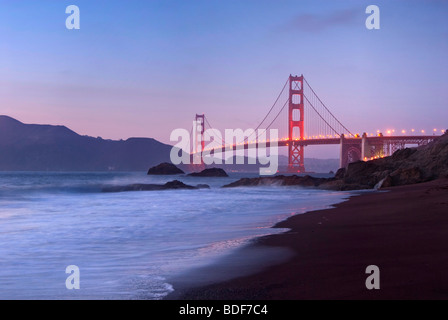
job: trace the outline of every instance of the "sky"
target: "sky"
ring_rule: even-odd
[[[448,128],[448,18],[448,0],[389,0],[385,1],[341,0],[151,0],[147,1],[59,0],[0,0],[0,114],[7,115],[26,123],[65,125],[80,134],[109,139],[126,139],[130,137],[151,137],[170,144],[170,133],[177,128],[189,129],[196,113],[204,113],[216,129],[255,128],[269,109],[290,74],[303,74],[338,119],[353,132],[372,132],[389,130]],[[68,30],[65,25],[67,5],[76,5],[81,9],[81,30]],[[380,8],[380,30],[369,30],[365,27],[366,7],[373,4]],[[336,149],[321,148],[309,152],[306,156],[334,157]]]

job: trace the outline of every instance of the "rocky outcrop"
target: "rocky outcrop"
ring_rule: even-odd
[[[283,186],[292,185],[307,187],[317,187],[322,189],[335,190],[349,190],[370,189],[374,188],[378,189],[424,182],[441,178],[448,177],[448,133],[444,133],[446,134],[425,146],[414,148],[409,148],[397,151],[392,156],[367,162],[361,161],[349,164],[347,169],[339,169],[333,178],[328,179],[306,176],[302,177],[296,176],[286,176],[264,177],[240,180],[223,187],[275,185]]]
[[[325,182],[329,180],[324,178],[316,178],[309,176],[299,176],[295,175],[289,176],[280,175],[278,176],[269,177],[249,178],[244,178],[237,181],[224,186],[222,187],[227,188],[245,186],[294,186],[296,185],[310,187],[316,187]]]
[[[170,163],[162,163],[158,165],[149,169],[148,174],[149,175],[170,175],[185,174],[183,173],[185,172],[178,168],[174,165]]]
[[[101,192],[108,192],[106,193],[117,192],[142,191],[158,191],[162,190],[185,189],[191,190],[198,189],[206,189],[211,188],[207,185],[201,184],[202,185],[193,186],[187,185],[180,181],[176,180],[167,183],[163,185],[159,184],[136,184],[121,186],[114,186],[104,187]]]
[[[223,169],[217,168],[209,168],[199,172],[197,172],[189,174],[189,176],[198,177],[228,177],[228,175]]]
[[[200,189],[210,189],[210,186],[206,184],[199,184],[195,186],[197,187],[195,188]]]
[[[244,178],[224,186],[222,188],[242,187],[261,186],[295,186],[316,188],[328,190],[338,190],[342,191],[349,190],[357,190],[366,189],[366,186],[355,184],[346,184],[343,180],[334,178],[320,178],[312,177],[308,175],[304,176],[299,176],[295,175],[289,176],[280,175],[278,176],[270,177],[248,178]]]
[[[443,136],[427,145],[416,148],[408,148],[399,150],[389,157],[366,162],[360,161],[349,165],[347,169],[339,173],[338,178],[343,180],[345,184],[357,184],[362,185],[366,188],[382,188],[412,184],[424,182],[441,178],[448,177],[448,135],[446,132]]]

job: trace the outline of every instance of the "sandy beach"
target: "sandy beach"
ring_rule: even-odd
[[[387,189],[383,192],[370,193],[352,197],[349,201],[336,205],[334,209],[311,212],[301,215],[294,216],[276,226],[282,228],[290,228],[289,232],[260,238],[252,245],[253,249],[274,248],[286,249],[293,253],[286,261],[266,268],[254,274],[226,281],[184,291],[167,297],[171,299],[289,300],[302,299],[448,299],[448,178],[425,183]],[[364,272],[369,265],[377,265],[380,269],[381,290],[367,290],[365,284],[368,275]]]

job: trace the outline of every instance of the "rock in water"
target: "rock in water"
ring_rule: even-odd
[[[187,185],[180,181],[176,180],[168,182],[162,187],[165,189],[197,189],[197,187]]]
[[[151,168],[150,168],[147,174],[150,175],[171,175],[184,174],[184,172],[171,163],[163,163]]]
[[[228,177],[228,175],[223,169],[217,168],[210,168],[202,171],[189,174],[189,176],[198,177]]]
[[[180,181],[175,180],[166,183],[165,185],[159,184],[136,184],[120,186],[115,186],[103,187],[102,192],[110,193],[117,192],[142,191],[153,191],[168,190],[185,189],[190,190],[210,188],[208,185],[203,185],[193,186],[187,185]]]
[[[243,178],[237,181],[224,186],[222,188],[228,188],[246,186],[294,186],[313,187],[317,187],[322,183],[331,179],[323,178],[315,178],[308,175],[303,177],[295,175],[290,176],[278,175],[280,176],[267,177],[247,178]]]

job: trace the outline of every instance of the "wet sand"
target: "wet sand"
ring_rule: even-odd
[[[185,290],[177,290],[175,295],[167,296],[168,299],[284,300],[307,299],[448,299],[448,179],[421,184],[385,189],[390,191],[365,194],[352,197],[349,201],[336,205],[334,209],[316,211],[292,217],[276,226],[282,228],[291,228],[289,232],[260,238],[252,245],[252,249],[279,248],[292,253],[286,261],[263,269],[254,274],[196,288]],[[368,275],[364,272],[369,265],[377,265],[380,269],[381,290],[367,290],[365,284]],[[244,256],[240,255],[239,259],[243,260]]]

